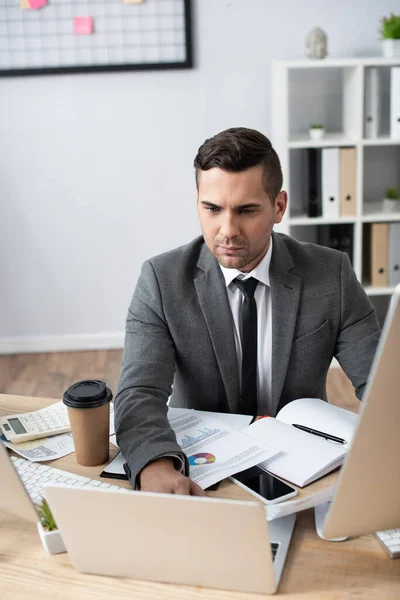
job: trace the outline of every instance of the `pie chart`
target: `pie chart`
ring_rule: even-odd
[[[202,465],[214,463],[216,461],[216,457],[213,454],[209,453],[198,453],[188,457],[189,465],[192,466],[200,466]]]

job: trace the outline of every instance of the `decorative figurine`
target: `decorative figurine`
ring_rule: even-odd
[[[306,41],[306,56],[310,59],[323,59],[327,54],[327,36],[323,30],[318,27],[314,27],[307,36]]]

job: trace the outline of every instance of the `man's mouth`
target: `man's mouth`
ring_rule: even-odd
[[[231,246],[219,246],[220,250],[225,253],[233,253],[243,249],[243,247]]]

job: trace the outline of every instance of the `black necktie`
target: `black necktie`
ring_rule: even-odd
[[[234,282],[243,294],[244,298],[242,308],[242,376],[241,393],[239,405],[239,412],[243,414],[257,415],[257,308],[254,296],[255,290],[258,284],[258,280],[251,277],[244,281],[236,278]]]

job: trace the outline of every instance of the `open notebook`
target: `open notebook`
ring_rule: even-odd
[[[358,415],[315,398],[304,398],[293,401],[281,409],[275,418],[269,417],[262,418],[242,431],[261,441],[265,441],[281,450],[280,454],[259,465],[270,472],[300,487],[308,485],[341,465],[346,454],[358,420]],[[343,439],[346,443],[338,443],[293,427],[295,423]]]

